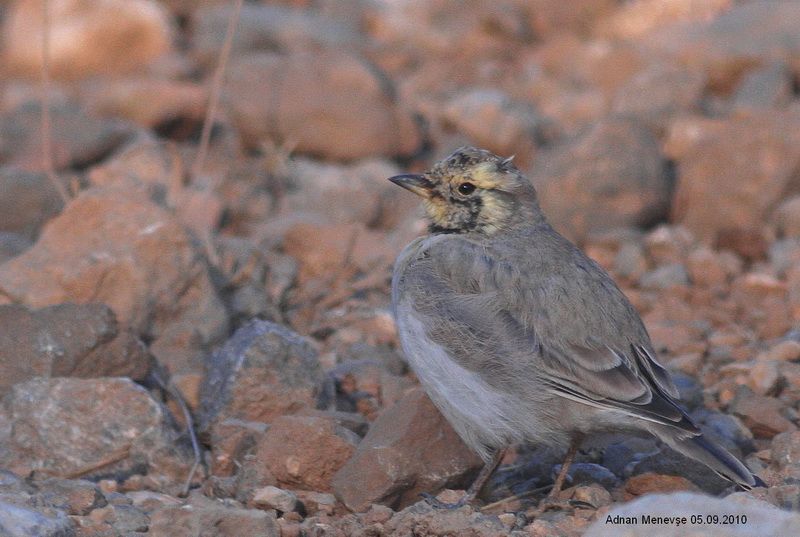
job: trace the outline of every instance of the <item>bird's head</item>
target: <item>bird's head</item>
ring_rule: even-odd
[[[432,169],[422,174],[405,174],[388,178],[394,183],[422,197],[427,214],[430,220],[430,231],[442,233],[474,233],[491,235],[498,231],[543,219],[534,188],[524,175],[513,165],[512,158],[502,158],[486,150],[470,147],[462,147],[443,160],[434,165]]]

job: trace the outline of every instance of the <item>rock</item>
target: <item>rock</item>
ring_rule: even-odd
[[[142,468],[154,475],[165,473],[182,478],[188,473],[189,457],[176,442],[177,434],[169,428],[164,410],[145,390],[128,379],[117,378],[89,379],[60,378],[54,379],[37,378],[16,385],[3,400],[2,411],[12,423],[7,437],[2,440],[8,450],[0,450],[0,465],[22,475],[34,470],[55,476],[125,475]]]
[[[737,390],[734,398],[730,405],[730,411],[741,419],[748,428],[753,432],[754,436],[761,438],[772,438],[778,433],[797,430],[797,427],[783,415],[785,405],[780,400],[755,394],[748,387],[740,386]]]
[[[609,15],[599,20],[594,31],[599,35],[611,38],[634,39],[642,39],[652,32],[676,23],[705,22],[713,19],[731,7],[731,0],[670,0],[666,2],[662,0],[637,0],[625,4],[616,9]]]
[[[168,506],[153,512],[147,537],[280,537],[279,531],[274,512],[255,509],[244,509],[225,505],[224,503],[206,499],[199,499],[195,497],[188,506]]]
[[[689,284],[689,278],[685,267],[681,264],[672,264],[659,267],[642,275],[639,284],[644,289],[659,289],[664,290],[676,286],[685,286]]]
[[[322,380],[322,372],[315,352],[309,341],[285,327],[266,321],[255,320],[241,328],[219,349],[209,359],[206,376],[201,391],[201,407],[198,417],[199,427],[207,432],[214,423],[230,418],[268,423],[280,416],[314,406],[316,388]]]
[[[0,398],[15,384],[36,377],[98,377],[125,376],[142,381],[150,369],[152,359],[142,342],[128,332],[120,333],[114,314],[107,306],[100,304],[62,304],[31,311],[20,305],[0,305]]]
[[[644,241],[647,253],[653,264],[658,266],[662,265],[677,264],[681,264],[685,261],[690,250],[696,241],[690,232],[685,228],[678,226],[674,226],[660,225],[646,235]]]
[[[297,491],[297,497],[302,503],[307,513],[312,515],[317,514],[325,514],[329,515],[333,514],[336,508],[337,504],[336,498],[333,494],[310,491]]]
[[[330,491],[333,477],[351,457],[360,439],[355,433],[336,424],[334,420],[329,418],[304,416],[283,416],[274,420],[255,449],[255,458],[261,464],[265,465],[276,478],[279,486],[326,492]]]
[[[626,495],[626,499],[647,494],[683,491],[697,491],[697,487],[690,481],[684,477],[673,475],[661,475],[648,472],[634,476],[627,480],[624,486]]]
[[[468,507],[452,510],[435,509],[425,502],[419,502],[394,515],[385,525],[387,535],[417,535],[429,537],[442,537],[452,535],[456,535],[468,537],[505,537],[509,534],[507,529],[496,516],[484,515]]]
[[[465,484],[483,464],[480,460],[460,439],[422,390],[416,389],[379,415],[347,464],[335,475],[332,483],[334,493],[351,511],[364,511],[374,502],[392,507],[408,505],[414,502],[422,492],[432,493],[442,488]]]
[[[214,422],[210,430],[210,441],[212,453],[211,464],[211,473],[215,476],[223,477],[233,475],[238,467],[242,466],[245,455],[251,451],[266,432],[268,425],[264,423],[248,421],[232,418]]]
[[[661,134],[675,116],[698,110],[704,95],[706,79],[702,73],[688,70],[684,67],[669,63],[656,62],[637,73],[618,89],[614,95],[611,107],[613,112],[621,116],[633,117],[652,128],[655,132]]]
[[[0,532],[3,536],[12,537],[28,537],[32,536],[43,537],[71,537],[75,536],[72,522],[63,511],[48,509],[43,512],[38,509],[33,509],[0,501]]]
[[[222,337],[227,331],[226,311],[211,283],[206,263],[194,246],[191,238],[174,216],[149,201],[144,194],[116,187],[88,189],[71,201],[61,214],[50,222],[35,245],[24,253],[0,266],[0,289],[6,300],[36,308],[64,302],[102,302],[111,307],[120,323],[151,343],[151,351],[174,373],[195,372],[202,367],[202,351]]]
[[[605,488],[612,489],[618,484],[618,479],[610,470],[598,464],[581,462],[576,462],[571,465],[568,471],[568,482],[574,485],[581,484],[589,484],[596,483]],[[554,477],[560,470],[562,465],[557,465],[553,470]]]
[[[228,77],[228,92],[232,119],[248,147],[257,147],[265,139],[292,140],[296,151],[342,160],[362,158],[369,156],[397,156],[413,154],[420,144],[419,134],[410,114],[396,103],[389,83],[378,71],[359,58],[341,51],[326,50],[319,53],[298,52],[287,55],[270,53],[253,54],[233,60]]]
[[[233,58],[255,50],[276,50],[355,49],[362,37],[358,32],[356,20],[344,20],[333,13],[320,10],[298,9],[293,6],[244,4],[231,47]],[[232,9],[232,5],[207,5],[194,9],[191,17],[192,51],[208,66],[215,65],[221,48]]]
[[[0,232],[0,264],[1,264],[19,255],[30,247],[33,243],[32,241],[21,235],[14,233]]]
[[[385,233],[368,229],[362,224],[349,224],[331,225],[299,223],[290,228],[284,236],[283,246],[286,253],[296,259],[299,264],[298,283],[301,287],[312,279],[322,277],[329,278],[332,272],[341,268],[347,260],[362,272],[369,272],[378,267],[388,267],[396,255],[397,249],[393,243],[387,240]]]
[[[727,498],[715,498],[691,492],[677,492],[669,494],[654,494],[641,497],[632,502],[620,505],[599,517],[585,533],[584,537],[615,537],[622,534],[631,537],[682,537],[688,535],[701,535],[705,537],[743,537],[753,535],[791,535],[800,522],[800,515],[778,509],[767,503],[748,496],[742,497],[734,504]],[[687,517],[687,523],[677,524],[642,524],[643,515],[665,517]],[[742,522],[730,524],[707,524],[705,517],[717,516],[718,521],[731,514],[741,517],[746,517],[746,524]],[[701,514],[704,522],[698,524],[691,524],[690,516]],[[628,524],[624,521],[633,517],[639,522],[635,524]]]
[[[530,103],[513,99],[501,90],[493,89],[468,89],[460,92],[446,103],[441,113],[442,128],[446,131],[454,131],[467,137],[471,145],[479,146],[506,157],[515,156],[515,163],[522,168],[529,166],[533,161],[538,145],[545,137],[545,121]]]
[[[105,157],[131,137],[133,130],[127,123],[116,120],[94,118],[74,104],[58,104],[51,107],[51,138],[53,165],[56,170],[84,167]],[[39,103],[28,102],[0,116],[0,162],[28,172],[44,172],[42,141],[40,134],[41,111]],[[51,189],[43,184],[41,196]]]
[[[763,223],[780,200],[800,191],[792,182],[794,172],[800,164],[800,108],[782,112],[764,112],[721,120],[693,119],[680,119],[673,122],[666,144],[668,155],[677,161],[678,178],[672,212],[672,220],[688,228],[702,243],[713,244],[725,239],[732,246],[740,245],[747,248],[751,257],[763,256],[763,238],[759,239]]]
[[[62,210],[63,203],[57,190],[44,174],[32,173],[19,170],[13,168],[3,167],[0,171],[0,190],[3,194],[0,198],[0,231],[14,233],[31,240],[36,240],[43,224]]]
[[[576,487],[573,492],[572,499],[587,503],[595,508],[603,507],[612,503],[612,499],[610,494],[604,487],[594,484],[590,485]]]
[[[90,112],[101,117],[112,117],[126,119],[144,128],[155,129],[166,127],[171,123],[185,122],[198,128],[202,124],[207,106],[208,95],[206,89],[194,82],[180,81],[158,78],[131,78],[127,79],[106,81],[83,90],[82,100]]]
[[[800,6],[796,2],[783,0],[779,2],[736,4],[712,20],[690,24],[680,24],[664,27],[650,34],[643,44],[655,55],[665,54],[676,62],[707,73],[710,79],[708,84],[711,91],[723,94],[732,90],[747,70],[769,61],[792,57],[800,48],[800,40],[795,30],[800,20]]]
[[[765,360],[755,361],[751,368],[747,384],[757,395],[776,395],[780,378],[780,375],[777,361]]]
[[[576,139],[556,147],[542,155],[533,172],[533,181],[537,188],[543,209],[556,229],[575,240],[583,240],[589,231],[598,232],[619,227],[646,226],[664,219],[669,206],[670,188],[657,142],[650,133],[633,122],[621,119],[613,119],[602,121]]]
[[[780,203],[774,212],[772,218],[777,228],[778,232],[785,237],[800,238],[800,196],[794,196]]]
[[[48,506],[63,510],[70,515],[88,515],[92,510],[105,506],[107,502],[97,485],[89,481],[83,480],[70,480],[51,478],[35,483],[41,502]]]
[[[800,360],[800,342],[793,340],[784,340],[772,346],[765,352],[757,355],[757,360],[785,362],[795,361]]]
[[[168,15],[158,2],[150,0],[103,0],[99,2],[83,0],[57,0],[50,3],[50,66],[51,76],[68,79],[80,78],[101,74],[112,74],[141,70],[170,50],[172,33]],[[41,54],[42,8],[36,1],[17,0],[6,16],[3,27],[5,60],[12,71],[34,78],[39,76],[42,61]],[[101,48],[96,43],[105,43]],[[124,35],[124,39],[113,38]]]
[[[253,491],[252,501],[253,505],[260,508],[273,509],[283,512],[290,512],[295,510],[298,500],[296,495],[292,492],[272,486],[268,486]]]
[[[792,97],[792,75],[786,64],[780,61],[776,61],[755,69],[744,76],[742,81],[737,88],[733,98],[732,106],[735,111],[743,111],[747,113],[755,110],[775,108],[781,108],[787,105]]]
[[[720,287],[726,284],[729,275],[723,262],[715,251],[707,247],[701,246],[690,253],[687,258],[686,262],[690,280],[694,285],[706,287]]]
[[[301,157],[292,160],[291,171],[292,189],[284,196],[280,219],[290,214],[307,213],[320,217],[333,224],[346,224],[359,222],[368,227],[389,230],[395,228],[418,210],[419,200],[411,199],[385,178],[401,173],[396,166],[382,159],[370,159],[358,161],[347,165],[320,162]]]

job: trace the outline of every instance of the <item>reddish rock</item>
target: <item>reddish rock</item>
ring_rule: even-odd
[[[219,339],[227,331],[227,317],[225,309],[212,286],[205,260],[195,248],[189,235],[171,214],[149,201],[143,193],[114,187],[103,189],[89,189],[71,201],[61,214],[50,222],[35,245],[23,254],[0,266],[0,289],[6,298],[35,308],[65,302],[103,302],[110,306],[120,323],[153,342],[150,349],[174,372],[195,371],[202,367],[202,350]],[[181,340],[175,336],[189,330],[192,338]]]
[[[270,423],[277,417],[314,406],[316,389],[322,380],[322,372],[315,352],[309,341],[284,327],[270,322],[255,320],[239,329],[229,341],[209,358],[206,377],[201,390],[201,407],[198,418],[200,430],[209,430],[213,424],[229,418],[266,423]]]
[[[709,245],[722,240],[753,257],[762,256],[765,248],[760,229],[773,208],[788,195],[799,193],[800,188],[792,182],[800,161],[800,109],[787,112],[763,112],[746,117],[736,117],[724,120],[686,119],[673,123],[667,143],[667,151],[677,162],[678,179],[671,219],[689,228],[697,238]]]
[[[279,486],[326,492],[331,491],[331,481],[336,473],[351,457],[359,440],[358,435],[336,424],[333,419],[305,416],[284,416],[274,420],[256,448],[255,457],[261,464],[265,464],[277,480]]]
[[[56,170],[85,166],[100,159],[114,150],[131,137],[132,130],[129,124],[116,120],[95,118],[73,104],[53,104],[51,110],[51,137],[53,165]],[[44,172],[42,140],[40,133],[41,111],[39,103],[27,102],[0,116],[0,162],[30,172]],[[43,184],[40,196],[45,196],[52,188]],[[10,215],[17,214],[15,209]],[[25,197],[20,201],[27,201]],[[27,219],[33,218],[30,214]]]
[[[210,471],[213,475],[221,477],[230,476],[236,473],[236,469],[242,466],[245,455],[253,450],[265,433],[268,427],[266,423],[248,421],[232,418],[213,423],[210,432],[210,441],[212,454]]]
[[[635,0],[622,5],[608,16],[601,19],[595,28],[596,33],[606,37],[628,39],[640,39],[645,37],[649,34],[671,24],[694,22],[705,22],[714,18],[724,12],[731,7],[732,0],[670,0],[666,2],[662,0]]]
[[[699,491],[696,485],[684,477],[672,475],[661,475],[648,472],[631,477],[625,483],[624,488],[626,500],[630,500],[634,497],[654,493],[664,493],[682,491]]]
[[[284,251],[298,261],[299,265],[298,281],[300,285],[307,283],[310,279],[324,277],[329,279],[333,272],[340,269],[348,261],[364,273],[377,266],[389,267],[396,255],[395,245],[386,242],[386,234],[368,229],[362,224],[319,225],[307,223],[298,223],[290,228],[284,237]]]
[[[778,433],[797,430],[797,426],[784,416],[785,406],[780,400],[755,394],[748,388],[740,386],[737,390],[729,408],[730,412],[740,418],[756,437],[765,438],[772,438]]]
[[[629,120],[615,119],[602,121],[585,134],[542,155],[534,170],[533,179],[538,191],[542,206],[555,228],[576,240],[583,240],[589,231],[596,232],[620,227],[643,226],[656,222],[665,217],[669,204],[670,188],[657,142],[649,132]]]
[[[692,251],[687,258],[687,267],[691,282],[695,285],[706,287],[719,287],[724,286],[729,275],[719,255],[714,251],[706,247],[701,247]]]
[[[143,388],[126,379],[116,378],[94,379],[74,379],[70,378],[36,379],[15,385],[3,401],[2,412],[11,422],[7,435],[2,441],[6,449],[0,451],[0,465],[22,475],[34,470],[54,476],[124,474],[143,464],[153,476],[166,471],[173,478],[187,475],[191,458],[177,442],[177,434],[170,428],[163,407]]]
[[[133,78],[104,82],[84,91],[82,97],[88,110],[97,116],[123,118],[146,128],[158,128],[172,122],[182,121],[195,126],[202,124],[207,106],[208,96],[207,89],[196,83],[157,78]]]
[[[56,0],[50,3],[50,70],[53,76],[61,78],[80,78],[100,74],[111,74],[140,70],[168,51],[171,45],[171,26],[166,11],[156,2],[149,0]],[[35,1],[18,0],[5,18],[4,28],[5,59],[10,70],[35,78],[39,76],[42,61],[41,52],[42,6]],[[96,43],[104,43],[101,48]]]
[[[128,332],[120,333],[113,313],[107,306],[100,304],[63,304],[31,311],[23,306],[13,305],[0,305],[0,398],[15,384],[35,377],[87,377],[126,376],[141,381],[151,368],[151,358],[142,342]]]
[[[420,492],[433,493],[444,487],[452,487],[465,484],[482,465],[481,460],[464,444],[421,389],[415,389],[394,405],[383,412],[373,424],[351,459],[335,476],[333,482],[334,493],[352,511],[363,511],[373,503],[379,503],[393,507],[409,505],[418,499]]]
[[[800,360],[800,342],[793,340],[785,340],[774,345],[764,352],[757,356],[757,360],[776,361],[795,361]]]
[[[382,155],[387,156],[412,154],[420,144],[419,134],[410,114],[395,102],[387,82],[374,68],[358,57],[339,51],[327,50],[319,53],[294,53],[287,55],[268,53],[255,54],[237,59],[231,64],[228,79],[229,103],[233,120],[248,147],[257,147],[265,139],[292,140],[296,151],[342,160]]]

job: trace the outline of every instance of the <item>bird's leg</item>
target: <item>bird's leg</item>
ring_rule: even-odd
[[[439,501],[435,496],[424,492],[422,495],[431,506],[437,509],[457,509],[468,504],[478,496],[486,482],[491,475],[498,466],[506,453],[507,448],[502,448],[495,451],[491,460],[486,463],[461,499],[455,503],[447,503]]]
[[[563,509],[572,507],[571,503],[561,501],[559,498],[560,493],[566,479],[570,467],[574,459],[582,440],[582,435],[576,435],[572,437],[570,446],[552,488],[546,497],[541,500],[538,505],[533,511],[526,513],[528,518],[534,518],[549,509]]]
[[[546,499],[557,500],[567,476],[570,467],[574,459],[580,444],[580,438],[577,437],[573,437],[572,441],[553,486]]]

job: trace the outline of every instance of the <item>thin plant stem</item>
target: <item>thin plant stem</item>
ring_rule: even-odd
[[[224,78],[227,63],[229,58],[235,32],[240,16],[243,0],[235,0],[234,7],[229,18],[225,36],[213,78],[209,94],[209,100],[200,140],[198,152],[192,167],[192,178],[196,179],[203,169],[208,150],[209,142]]]
[[[46,176],[63,200],[64,204],[68,203],[70,197],[65,186],[58,177],[55,170],[53,159],[51,134],[50,95],[50,13],[49,0],[42,0],[42,51],[41,74],[41,127],[43,164]]]

